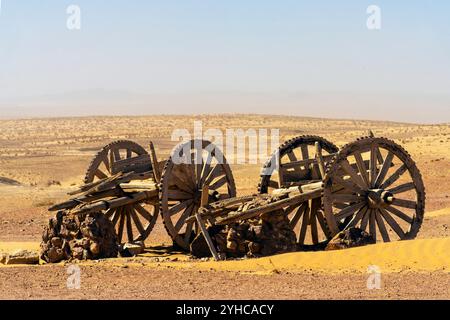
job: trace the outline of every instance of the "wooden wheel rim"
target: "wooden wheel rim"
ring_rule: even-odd
[[[366,137],[344,146],[328,167],[324,185],[324,205],[326,220],[334,235],[342,229],[361,224],[362,229],[368,229],[369,233],[376,239],[379,233],[383,242],[391,241],[391,234],[395,235],[401,240],[414,238],[419,231],[423,220],[425,207],[425,191],[422,177],[419,170],[407,151],[393,141],[383,138]],[[348,177],[346,187],[353,189],[349,195],[358,195],[359,199],[351,198],[354,202],[349,202],[347,208],[333,210],[334,205],[342,201],[343,197],[333,193],[333,187],[345,185],[341,180],[343,171]],[[351,171],[347,165],[349,157],[370,152],[369,168],[364,167],[366,178],[361,173],[361,165],[357,164],[353,168],[357,175],[346,173]],[[395,200],[391,202],[386,200],[379,204],[374,205],[371,196],[374,190],[381,190],[390,194]],[[402,194],[411,191],[415,196],[415,200],[402,200]],[[387,172],[394,161],[400,161],[399,166],[394,172]],[[399,178],[405,178],[407,182],[394,187],[394,183],[400,183]],[[380,150],[387,152],[386,157],[379,158]],[[399,225],[399,221],[408,226],[407,231]],[[411,210],[409,215],[404,213],[407,209]]]
[[[331,233],[326,223],[322,207],[322,203],[320,199],[315,199],[285,209],[288,215],[291,215],[290,220],[291,227],[296,233],[298,245],[304,249],[324,246],[331,237]],[[277,158],[281,159],[297,149],[302,150],[302,161],[306,155],[309,159],[312,154],[305,150],[303,146],[314,146],[317,141],[322,149],[330,154],[338,152],[339,148],[329,141],[319,136],[304,135],[291,139],[282,144],[276,152],[268,159],[263,168],[266,174],[262,174],[258,189],[258,193],[268,193],[274,181],[271,178],[275,170],[271,165],[274,161],[278,161]],[[305,244],[305,239],[308,233],[311,238],[311,244]],[[297,160],[291,153],[288,158],[290,162]]]
[[[158,218],[159,208],[159,204],[147,204],[142,202],[118,208],[114,210],[107,210],[104,213],[113,223],[117,233],[119,242],[123,244],[126,238],[128,243],[139,241],[145,241],[150,234]],[[99,178],[97,173],[101,165],[104,164],[105,168],[102,172],[106,177],[112,176],[109,168],[112,159],[119,160],[115,157],[111,158],[111,153],[123,151],[128,158],[135,155],[140,156],[148,153],[142,146],[132,141],[124,140],[120,140],[111,143],[102,148],[92,160],[88,168],[84,179],[84,183],[88,184]],[[131,233],[130,230],[130,223],[131,225]]]
[[[226,185],[226,194],[221,194],[226,198],[236,197],[236,190],[234,180],[229,166],[225,158],[220,150],[208,141],[200,140],[192,140],[176,147],[173,151],[163,170],[161,179],[160,198],[160,203],[161,213],[165,227],[175,243],[185,250],[189,250],[189,245],[192,239],[192,232],[198,231],[196,227],[196,221],[186,225],[185,220],[190,216],[196,213],[199,207],[199,192],[205,184],[209,186],[210,192],[220,189]],[[203,161],[201,169],[201,174],[197,175],[200,169],[197,165],[193,165],[195,172],[191,172],[185,175],[185,180],[191,178],[191,192],[189,189],[189,181],[173,181],[179,179],[175,174],[176,166],[183,166],[174,162],[174,157],[187,150],[191,153],[196,150],[196,146],[201,146],[202,152],[206,152],[213,159],[223,159],[214,166],[208,167],[207,161]],[[220,172],[220,174],[213,178],[207,178],[215,172]],[[169,189],[169,186],[174,186],[174,182],[179,190]],[[179,200],[174,200],[176,197],[185,197]],[[180,233],[184,226],[186,229],[184,233]],[[173,216],[181,214],[178,218]],[[175,196],[174,191],[178,192]],[[178,202],[179,203],[170,203],[168,202]],[[219,169],[215,168],[220,165]]]
[[[94,182],[95,178],[99,178],[96,175],[97,171],[103,162],[106,168],[110,168],[111,152],[123,150],[129,151],[137,155],[143,155],[148,153],[143,147],[136,143],[132,141],[123,140],[119,140],[111,143],[102,148],[102,150],[95,155],[90,164],[88,168],[84,179],[84,183],[86,184]],[[107,177],[111,176],[111,172],[107,170],[101,172]],[[113,159],[117,160],[116,158]]]

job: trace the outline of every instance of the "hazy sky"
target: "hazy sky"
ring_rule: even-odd
[[[107,104],[113,114],[187,113],[217,112],[268,113],[331,117],[364,118],[422,122],[450,122],[450,1],[426,0],[367,1],[361,0],[336,1],[264,0],[163,0],[157,1],[127,0],[1,0],[0,29],[0,117],[91,114],[108,114]],[[71,3],[81,7],[81,31],[71,31],[66,28],[67,8]],[[367,7],[373,3],[381,8],[381,30],[371,31],[366,27]]]

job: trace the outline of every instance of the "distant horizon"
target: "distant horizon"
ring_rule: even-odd
[[[343,118],[332,118],[309,116],[280,114],[258,113],[202,113],[200,114],[148,114],[136,115],[126,114],[116,115],[100,114],[96,115],[52,116],[48,115],[44,116],[16,117],[4,117],[0,116],[0,121],[13,121],[44,120],[54,120],[75,119],[98,118],[129,118],[162,117],[194,117],[210,116],[237,117],[241,116],[246,117],[256,116],[271,117],[291,117],[301,119],[305,119],[331,121],[358,121],[363,122],[386,123],[401,125],[433,126],[450,126],[450,122],[434,123],[407,122],[382,120]]]
[[[359,93],[341,92],[294,92],[284,93],[262,92],[196,92],[174,93],[140,93],[121,90],[92,89],[49,95],[30,96],[25,98],[13,98],[0,100],[1,119],[7,119],[61,117],[112,116],[178,115],[201,114],[252,114],[308,117],[326,119],[338,119],[380,121],[403,123],[437,124],[450,122],[450,95],[436,95],[417,93],[413,94],[384,92],[380,93],[374,92]],[[440,112],[429,113],[430,108]]]

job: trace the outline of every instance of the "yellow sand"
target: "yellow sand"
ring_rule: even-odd
[[[437,271],[450,272],[450,237],[440,239],[422,239],[384,243],[345,250],[320,252],[297,252],[262,258],[220,262],[210,261],[203,262],[199,261],[191,261],[184,259],[179,259],[175,262],[171,261],[160,262],[156,263],[151,257],[162,256],[157,254],[145,254],[136,265],[141,266],[143,262],[147,267],[170,267],[182,269],[192,269],[257,273],[266,274],[279,271],[337,273],[366,272],[368,267],[372,265],[378,266],[382,272],[393,272],[410,271],[414,272]],[[20,248],[33,250],[38,248],[38,243],[0,243],[0,251],[10,252]],[[126,264],[133,266],[134,259],[111,259],[103,263],[107,265],[121,265]]]
[[[138,264],[132,259],[110,259],[101,263],[107,265],[115,265],[142,266],[142,262],[148,267],[171,267],[179,269],[193,269],[256,273],[265,274],[279,271],[337,273],[366,272],[369,266],[374,265],[380,268],[382,272],[393,272],[410,271],[414,272],[429,271],[437,271],[450,272],[450,238],[442,238],[438,239],[421,239],[391,242],[344,250],[313,252],[297,252],[256,259],[251,259],[215,262],[216,261],[206,261],[190,260],[187,254],[168,252],[162,248],[148,248],[145,254],[140,255]],[[0,242],[0,252],[12,253],[17,250],[22,249],[39,251],[39,243],[33,242]],[[436,217],[450,214],[450,208],[425,214],[429,217]],[[159,258],[160,262],[155,262],[155,258]],[[83,262],[83,264],[90,264],[93,262]]]
[[[450,208],[446,208],[444,209],[428,213],[425,214],[425,217],[431,217],[429,218],[442,216],[449,215],[450,215]]]

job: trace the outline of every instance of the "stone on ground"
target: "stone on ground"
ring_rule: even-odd
[[[325,249],[326,251],[331,250],[338,250],[362,246],[375,243],[375,241],[371,235],[361,229],[354,227],[343,231],[339,233],[330,241]]]

